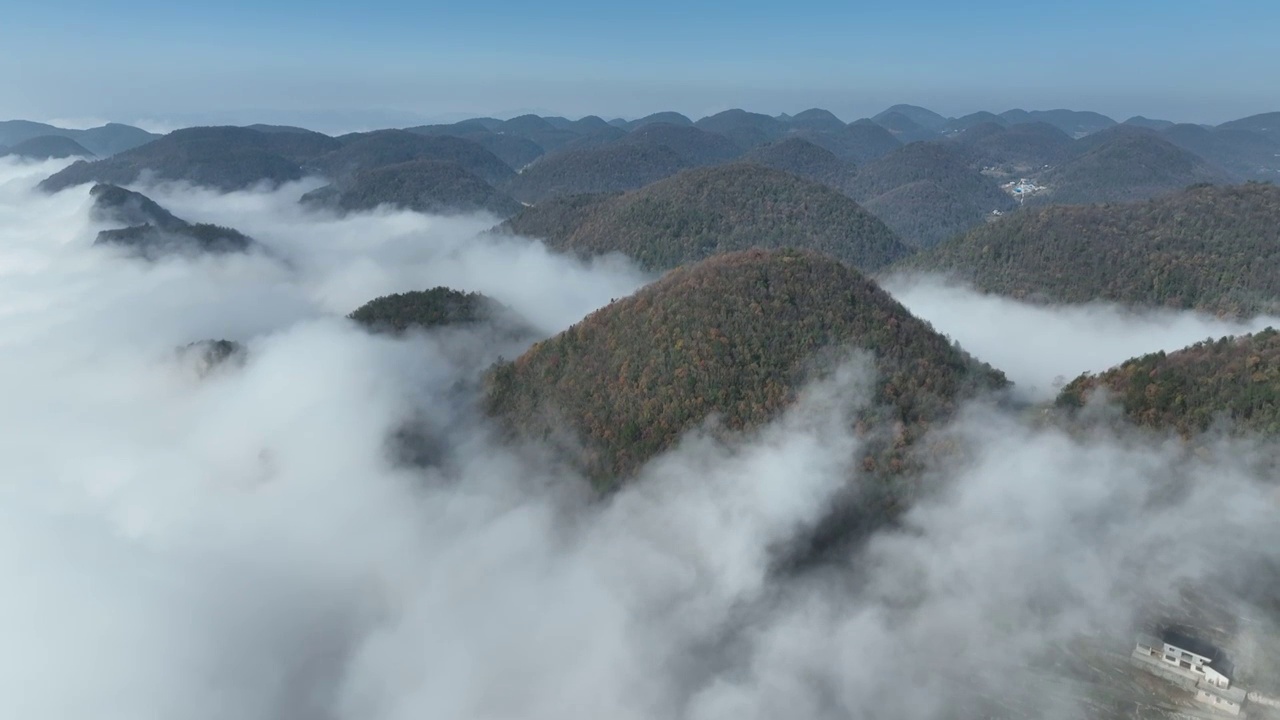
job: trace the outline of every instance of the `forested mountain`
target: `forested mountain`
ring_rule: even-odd
[[[1205,128],[1197,125],[1179,124],[1163,129],[1160,134],[1162,138],[1201,157],[1243,179],[1280,179],[1280,134],[1270,135],[1236,127]]]
[[[993,211],[1013,209],[1015,203],[997,184],[974,167],[967,150],[957,144],[942,142],[921,142],[911,144],[862,166],[846,187],[849,194],[882,219],[905,241],[917,247],[928,247],[983,222]]]
[[[731,140],[740,148],[746,150],[779,138],[786,130],[786,125],[780,121],[769,116],[739,109],[731,109],[698,120],[694,125],[700,129],[722,135]]]
[[[530,203],[540,203],[552,198],[584,193],[615,192],[637,188],[670,176],[689,166],[681,156],[665,145],[652,146],[615,143],[607,146],[585,150],[567,151],[543,158],[526,168],[506,185],[506,190],[519,201]]]
[[[939,138],[939,133],[916,122],[903,113],[894,111],[887,111],[876,116],[874,122],[887,130],[897,139],[904,144],[935,139]]]
[[[649,148],[666,147],[675,152],[687,167],[716,164],[731,160],[742,155],[742,150],[729,139],[719,134],[705,131],[696,127],[682,126],[663,123],[649,123],[634,130],[618,140],[618,144]]]
[[[756,427],[774,417],[794,400],[797,391],[826,350],[869,350],[879,371],[875,399],[880,408],[863,414],[860,426],[865,433],[887,432],[893,437],[866,455],[864,467],[897,470],[904,449],[930,425],[951,412],[959,399],[1006,383],[1002,375],[972,360],[859,273],[828,257],[809,252],[756,250],[721,255],[675,270],[630,297],[610,304],[557,336],[533,346],[525,355],[490,371],[488,409],[521,435],[559,440],[569,433],[582,441],[574,457],[603,488],[621,483],[640,466],[715,413],[730,430]]]
[[[841,188],[854,173],[856,168],[852,162],[840,160],[834,153],[798,136],[790,135],[782,139],[757,148],[743,156],[742,161],[782,170],[804,178]]]
[[[832,132],[841,132],[847,125],[830,111],[819,108],[812,108],[796,114],[790,118],[787,124],[791,129],[805,129]]]
[[[480,293],[460,291],[441,286],[429,290],[390,294],[370,301],[351,313],[348,318],[376,332],[402,333],[414,329],[423,330],[450,325],[465,326],[491,322],[512,322],[515,316],[510,309],[493,299]]]
[[[935,112],[923,107],[906,104],[898,104],[888,108],[872,118],[873,121],[880,122],[893,116],[901,116],[907,118],[916,126],[934,131],[939,131],[948,124],[948,119]]]
[[[968,235],[902,261],[902,268],[944,272],[987,292],[1038,301],[1080,303],[1102,300],[1132,305],[1189,308],[1230,315],[1280,311],[1280,187],[1261,182],[1234,186],[1200,186],[1145,202],[1088,206],[1052,206],[1019,212],[973,230]]]
[[[1223,123],[1216,128],[1222,130],[1243,130],[1262,134],[1274,138],[1280,137],[1280,112],[1270,112],[1255,115]]]
[[[340,182],[307,193],[300,200],[305,204],[347,211],[372,209],[381,205],[388,205],[425,213],[440,214],[469,213],[482,211],[506,218],[520,211],[521,204],[469,172],[455,162],[428,160],[418,160],[409,162],[363,170]]]
[[[1099,113],[1088,111],[1076,111],[1061,109],[1042,111],[1029,111],[1014,109],[999,114],[1010,124],[1016,124],[1041,121],[1054,126],[1073,137],[1082,137],[1116,125],[1115,120]]]
[[[1063,204],[1072,203],[1120,202],[1150,198],[1200,183],[1227,183],[1231,178],[1227,173],[1194,154],[1161,138],[1153,132],[1135,128],[1133,132],[1117,133],[1084,153],[1040,175],[1040,183],[1049,189],[1034,199],[1039,202]]]
[[[481,126],[471,122],[463,122],[450,125],[432,125],[407,128],[407,132],[424,135],[459,137],[474,142],[497,157],[514,170],[519,170],[546,153],[541,146],[529,139],[515,135],[490,131]]]
[[[0,121],[0,146],[12,147],[25,141],[44,136],[59,136],[72,139],[96,156],[105,157],[146,144],[161,136],[131,126],[113,123],[90,129],[66,129],[47,124],[21,120]]]
[[[622,121],[621,128],[629,130],[633,130],[649,124],[660,123],[685,126],[689,126],[693,125],[693,121],[684,115],[677,112],[666,111],[664,112],[659,112],[631,121]]]
[[[879,269],[910,252],[885,225],[846,196],[829,187],[774,169],[743,163],[689,170],[627,194],[552,202],[526,209],[503,226],[506,230],[545,239],[549,246],[587,256],[619,252],[632,258],[648,269],[661,270],[697,261],[712,255],[755,247],[774,248],[793,246],[822,252],[866,270]]]
[[[1146,128],[1156,130],[1163,130],[1174,125],[1173,121],[1147,118],[1143,116],[1134,116],[1124,121],[1122,124]]]
[[[339,141],[317,133],[266,133],[246,128],[229,126],[189,128],[175,131],[147,144],[95,162],[80,161],[51,176],[39,185],[44,191],[53,192],[75,185],[91,182],[126,184],[136,182],[145,173],[157,180],[181,180],[222,190],[242,189],[260,182],[280,183],[299,179],[304,175],[299,163],[336,147]]]
[[[473,141],[453,136],[426,135],[399,130],[383,130],[340,138],[343,142],[342,147],[312,160],[307,165],[308,169],[334,180],[340,180],[366,170],[420,160],[429,160],[455,163],[468,172],[491,184],[497,185],[507,181],[515,175],[511,167]]]
[[[1059,406],[1078,407],[1101,388],[1106,388],[1131,420],[1143,426],[1173,429],[1185,436],[1205,431],[1218,422],[1225,422],[1235,431],[1253,431],[1272,435],[1280,433],[1280,334],[1272,327],[1256,334],[1205,341],[1172,353],[1159,352],[1132,359],[1103,373],[1082,375],[1064,388],[1058,399]]]
[[[985,163],[1007,167],[1012,173],[1039,171],[1043,166],[1057,164],[1071,157],[1076,150],[1072,138],[1058,128],[1043,122],[1031,122],[1011,125],[1006,127],[993,123],[986,123],[974,126],[955,136],[955,141],[972,149],[982,157]]]
[[[68,137],[55,135],[37,137],[22,141],[8,148],[0,148],[0,157],[11,156],[40,160],[53,159],[62,159],[72,157],[92,158],[93,154],[74,140]]]
[[[858,120],[839,130],[823,131],[805,128],[793,129],[788,136],[802,138],[831,152],[841,159],[862,164],[886,155],[902,146],[902,142],[897,139],[886,129],[868,120]]]
[[[1007,120],[989,111],[978,111],[961,117],[948,120],[943,129],[949,133],[955,133],[962,132],[972,127],[989,123],[1003,127],[1010,125]]]
[[[210,224],[193,224],[176,217],[144,195],[114,185],[98,184],[90,192],[93,202],[91,213],[96,222],[127,226],[119,229],[109,229],[99,232],[94,244],[117,246],[125,249],[131,254],[151,261],[172,254],[186,254],[247,252],[257,244],[253,240],[233,229]]]

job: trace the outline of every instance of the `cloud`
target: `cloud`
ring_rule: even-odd
[[[1163,310],[1137,311],[1102,302],[1064,307],[1035,305],[987,294],[931,276],[900,276],[887,279],[884,286],[909,310],[961,344],[969,352],[1003,370],[1026,396],[1039,401],[1053,397],[1062,381],[1068,382],[1083,372],[1100,372],[1131,358],[1160,350],[1173,351],[1209,338],[1252,333],[1270,326],[1280,327],[1280,318],[1259,317],[1246,321],[1230,321],[1198,313]]]
[[[549,253],[536,241],[484,237],[489,220],[382,211],[338,218],[302,211],[294,201],[309,185],[223,195],[174,185],[146,190],[181,218],[237,226],[277,255],[168,260],[151,266],[94,247],[85,187],[45,196],[30,189],[57,165],[0,164],[0,432],[4,502],[0,504],[0,634],[0,716],[41,720],[83,716],[339,720],[526,718],[943,718],[990,706],[1013,706],[1048,716],[1096,707],[1099,684],[1072,670],[1057,676],[1049,669],[1116,646],[1122,654],[1150,596],[1171,597],[1184,582],[1244,591],[1242,581],[1275,559],[1274,494],[1257,444],[1214,440],[1192,455],[1176,441],[1088,428],[1069,433],[976,405],[944,429],[913,508],[901,521],[829,563],[798,572],[778,566],[779,554],[820,522],[837,495],[862,482],[848,413],[866,400],[867,366],[857,358],[806,392],[790,413],[755,433],[730,439],[696,433],[644,469],[638,482],[604,500],[538,449],[504,446],[475,411],[467,384],[498,354],[519,352],[482,336],[440,332],[395,339],[362,333],[341,316],[374,295],[441,284],[489,293],[552,333],[650,279],[618,261],[586,264]],[[247,342],[247,363],[199,377],[175,358],[174,346],[213,336]],[[444,440],[442,458],[423,467],[403,467],[388,452],[387,437],[421,415]]]

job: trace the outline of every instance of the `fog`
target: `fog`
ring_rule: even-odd
[[[224,195],[177,185],[142,189],[182,219],[231,225],[260,241],[269,253],[146,263],[95,247],[87,186],[45,197],[31,188],[60,165],[0,163],[0,457],[4,460],[0,571],[9,581],[0,601],[0,716],[41,720],[73,718],[400,720],[424,718],[689,718],[966,717],[994,704],[1048,717],[1080,716],[1094,691],[1047,670],[1068,643],[1084,638],[1125,650],[1140,608],[1186,583],[1232,588],[1279,553],[1274,496],[1253,441],[1208,440],[1192,455],[1172,438],[1089,427],[1068,434],[977,403],[936,433],[957,451],[929,457],[920,499],[899,524],[815,570],[786,574],[774,562],[784,548],[818,523],[848,483],[863,483],[847,418],[869,398],[869,363],[855,354],[770,426],[730,440],[693,434],[606,500],[539,448],[505,445],[458,391],[496,357],[521,350],[488,337],[453,331],[394,338],[366,334],[342,317],[375,295],[442,285],[492,294],[549,335],[652,279],[618,259],[588,264],[551,254],[534,240],[482,236],[491,218],[442,218],[383,211],[340,218],[301,211],[295,200],[315,183]],[[1151,348],[1127,332],[1164,344],[1213,334],[1184,315],[1127,320],[1096,308],[1102,350],[1086,351],[1088,316],[918,288],[897,290],[906,303],[984,359],[1032,382],[1094,368]],[[444,457],[424,468],[396,464],[386,441],[406,420],[426,415],[448,445]],[[205,337],[245,342],[247,362],[200,376],[172,350]],[[984,324],[1025,328],[1022,334],[988,335]],[[1070,357],[1051,338],[1073,338]],[[943,312],[965,302],[982,312]]]
[[[1280,318],[1261,316],[1245,320],[1226,320],[1200,313],[1165,310],[1133,310],[1103,302],[1066,306],[1035,305],[981,293],[935,276],[898,276],[886,279],[884,286],[909,310],[961,344],[968,351],[1005,372],[1025,396],[1037,401],[1051,398],[1063,382],[1069,382],[1083,372],[1100,372],[1134,357],[1162,350],[1173,351],[1206,339],[1257,332],[1269,326],[1280,327]]]

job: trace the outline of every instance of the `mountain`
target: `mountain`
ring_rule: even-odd
[[[564,152],[541,159],[523,171],[504,187],[515,199],[528,203],[540,203],[552,198],[585,193],[615,192],[637,188],[670,176],[689,166],[681,156],[667,146],[628,145],[615,143],[604,147]]]
[[[1280,334],[1272,327],[1255,334],[1204,341],[1172,353],[1159,352],[1132,359],[1103,373],[1082,375],[1064,388],[1057,401],[1060,406],[1078,407],[1103,387],[1110,393],[1129,419],[1143,426],[1174,430],[1186,436],[1205,431],[1219,421],[1227,421],[1235,431],[1250,431],[1271,435],[1280,434]]]
[[[522,205],[454,162],[431,160],[416,160],[409,162],[363,170],[341,182],[309,192],[300,199],[305,204],[328,207],[345,211],[370,210],[381,205],[388,205],[430,214],[444,214],[486,212],[502,217],[509,217],[520,210]]]
[[[1143,116],[1134,116],[1124,121],[1122,124],[1127,125],[1141,127],[1156,130],[1163,130],[1174,125],[1173,121],[1147,118]]]
[[[708,256],[752,248],[797,247],[822,252],[866,270],[879,269],[910,252],[886,226],[848,197],[824,185],[758,165],[739,163],[685,171],[636,191],[620,195],[553,203],[527,208],[503,226],[518,234],[544,238],[550,247],[589,256],[618,252],[632,258],[649,270],[662,270],[700,260]]]
[[[1004,127],[1009,124],[1007,120],[993,113],[986,111],[979,111],[954,119],[948,120],[943,128],[944,132],[952,133],[961,132],[976,126],[989,123]]]
[[[995,182],[974,168],[965,148],[950,142],[921,142],[910,144],[861,167],[845,188],[850,195],[879,217],[905,241],[916,247],[929,247],[984,222],[995,210],[1011,210],[1015,203]]]
[[[475,142],[458,137],[441,135],[426,135],[399,130],[380,130],[353,136],[343,136],[344,144],[340,148],[313,159],[307,165],[308,169],[332,180],[339,180],[363,171],[386,166],[422,160],[452,162],[488,183],[496,185],[506,182],[514,176],[512,168]]]
[[[932,140],[939,137],[938,133],[916,122],[903,113],[886,111],[875,117],[874,122],[887,130],[903,144],[921,141]]]
[[[785,133],[787,128],[784,123],[772,117],[763,114],[750,112],[740,109],[731,109],[701,119],[694,123],[696,128],[726,136],[744,151],[779,138]]]
[[[209,224],[193,224],[176,217],[146,196],[115,185],[99,184],[91,189],[90,194],[93,199],[91,214],[95,221],[102,223],[126,225],[122,228],[104,230],[98,233],[94,246],[109,245],[125,248],[130,254],[154,261],[165,255],[176,254],[190,255],[207,253],[220,254],[249,251],[257,245],[253,240],[233,229]]]
[[[1259,182],[1233,186],[1200,186],[1145,202],[1084,206],[1054,206],[1025,210],[977,228],[967,235],[900,262],[898,268],[946,273],[983,291],[1029,300],[1062,303],[1112,302],[1137,306],[1162,306],[1231,315],[1280,311],[1280,187]]]
[[[899,427],[898,442],[881,454],[869,451],[864,467],[901,463],[901,450],[931,424],[950,413],[961,398],[1006,384],[1002,375],[972,360],[861,274],[831,258],[809,252],[753,250],[720,255],[675,270],[630,297],[609,304],[557,336],[537,344],[513,362],[498,365],[489,373],[487,408],[520,436],[567,440],[574,458],[602,488],[623,483],[638,467],[714,415],[729,429],[752,429],[773,418],[792,403],[807,375],[823,369],[818,360],[856,347],[870,352],[879,371],[875,397],[879,408],[862,415],[862,428],[869,434]]]
[[[446,326],[464,326],[495,322],[506,323],[514,321],[514,315],[510,309],[493,299],[480,293],[460,291],[441,286],[429,290],[397,293],[379,297],[363,305],[347,317],[375,332],[398,334],[414,329],[423,330]]]
[[[0,150],[0,157],[11,156],[42,160],[51,159],[62,159],[71,157],[92,158],[93,154],[74,140],[68,137],[56,135],[35,137],[18,143],[6,149]]]
[[[1280,112],[1271,112],[1251,116],[1236,120],[1223,123],[1216,128],[1221,130],[1243,130],[1262,134],[1274,139],[1280,136]]]
[[[242,189],[260,182],[276,184],[300,179],[304,175],[299,163],[337,146],[339,141],[317,133],[266,133],[242,127],[223,126],[188,128],[175,131],[149,143],[94,162],[80,161],[51,176],[40,184],[42,190],[53,192],[75,185],[94,182],[122,185],[138,181],[145,174],[155,180],[185,181],[226,191]]]
[[[623,129],[634,130],[649,124],[661,123],[673,125],[686,126],[692,126],[693,122],[690,118],[677,112],[667,111],[652,114],[633,121],[626,121]]]
[[[1046,165],[1054,165],[1070,157],[1074,152],[1074,143],[1071,137],[1052,125],[1042,122],[1019,123],[1006,127],[993,123],[986,123],[969,128],[955,136],[955,141],[976,151],[985,161],[1016,174],[1038,171]]]
[[[784,139],[756,148],[742,157],[742,161],[765,166],[791,173],[801,177],[837,187],[843,185],[854,172],[854,163],[840,160],[834,153],[798,136],[790,135]]]
[[[901,147],[902,143],[887,130],[868,120],[861,120],[850,124],[839,130],[824,131],[804,128],[790,131],[789,137],[798,137],[821,147],[833,153],[840,159],[862,164],[883,156]]]
[[[805,129],[830,132],[840,132],[846,127],[845,123],[828,110],[817,108],[812,108],[793,115],[786,123],[793,129]]]
[[[1117,125],[1116,120],[1095,112],[1060,109],[1044,111],[1028,111],[1016,109],[999,114],[1010,124],[1016,124],[1032,122],[1044,122],[1054,126],[1071,136],[1077,138]]]
[[[421,135],[450,136],[457,137],[474,142],[497,157],[514,170],[519,170],[531,163],[545,153],[542,147],[528,138],[490,131],[472,122],[467,121],[450,125],[432,125],[407,128],[405,131]]]
[[[1049,190],[1034,197],[1038,202],[1071,203],[1121,202],[1150,198],[1200,183],[1224,183],[1232,181],[1230,175],[1225,171],[1212,165],[1197,155],[1174,145],[1151,131],[1134,128],[1132,132],[1116,133],[1083,154],[1043,173],[1038,180]]]
[[[584,193],[616,192],[638,188],[688,168],[721,163],[740,156],[742,151],[728,138],[693,127],[653,122],[640,127],[615,142],[580,150],[567,150],[542,158],[524,170],[508,184],[507,189],[519,201],[535,203],[551,198]]]
[[[176,349],[175,354],[178,360],[189,365],[195,372],[198,377],[206,377],[227,365],[237,368],[244,366],[248,355],[247,348],[241,343],[224,339],[209,339],[190,343]]]
[[[1180,124],[1170,126],[1159,132],[1162,138],[1201,157],[1243,179],[1280,179],[1280,134],[1272,136],[1239,127],[1215,128],[1210,129],[1198,125]]]
[[[49,124],[18,120],[0,122],[0,146],[11,146],[38,137],[54,135],[72,139],[96,156],[105,157],[146,144],[161,136],[131,126],[115,123],[110,123],[100,127],[81,130],[59,128]]]
[[[907,104],[898,104],[889,108],[872,118],[873,121],[880,122],[891,116],[901,116],[907,118],[915,125],[935,132],[940,131],[948,124],[949,120],[941,115],[926,108]]]

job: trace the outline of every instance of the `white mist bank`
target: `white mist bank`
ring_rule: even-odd
[[[1128,359],[1161,350],[1170,352],[1206,339],[1257,332],[1269,326],[1280,327],[1280,318],[1260,316],[1246,321],[1230,321],[1191,311],[1147,310],[1141,312],[1102,302],[1083,305],[1059,306],[1035,305],[980,292],[931,276],[898,276],[885,280],[884,287],[910,311],[956,341],[970,353],[1004,371],[1026,396],[1039,401],[1054,397],[1062,382],[1069,382],[1082,373],[1103,371]]]
[[[694,435],[643,469],[637,482],[605,501],[592,498],[583,481],[535,452],[503,446],[456,398],[458,383],[478,370],[459,346],[486,340],[454,331],[390,339],[361,332],[341,316],[375,295],[442,284],[489,293],[554,332],[645,280],[631,268],[561,259],[531,241],[476,237],[489,221],[379,212],[334,219],[297,210],[298,188],[224,195],[174,187],[143,190],[182,218],[236,226],[291,262],[256,256],[140,263],[94,247],[85,187],[46,197],[29,191],[47,172],[0,163],[0,490],[0,575],[9,580],[0,600],[0,717],[213,720],[595,719],[948,718],[968,708],[975,692],[995,696],[1028,683],[1027,667],[1049,650],[1083,634],[1123,637],[1142,602],[1180,581],[1222,583],[1280,555],[1272,481],[1253,472],[1249,445],[1214,444],[1190,462],[1174,442],[1037,429],[977,406],[943,429],[970,460],[929,469],[923,498],[896,532],[882,532],[820,573],[791,577],[772,572],[774,554],[819,521],[859,467],[847,415],[866,395],[865,367],[854,359],[771,426],[726,443]],[[426,413],[449,430],[448,460],[422,469],[398,466],[387,452],[386,437],[406,419]],[[200,379],[172,356],[173,346],[208,336],[246,340],[248,360]],[[1089,709],[1068,698],[1061,717]]]

